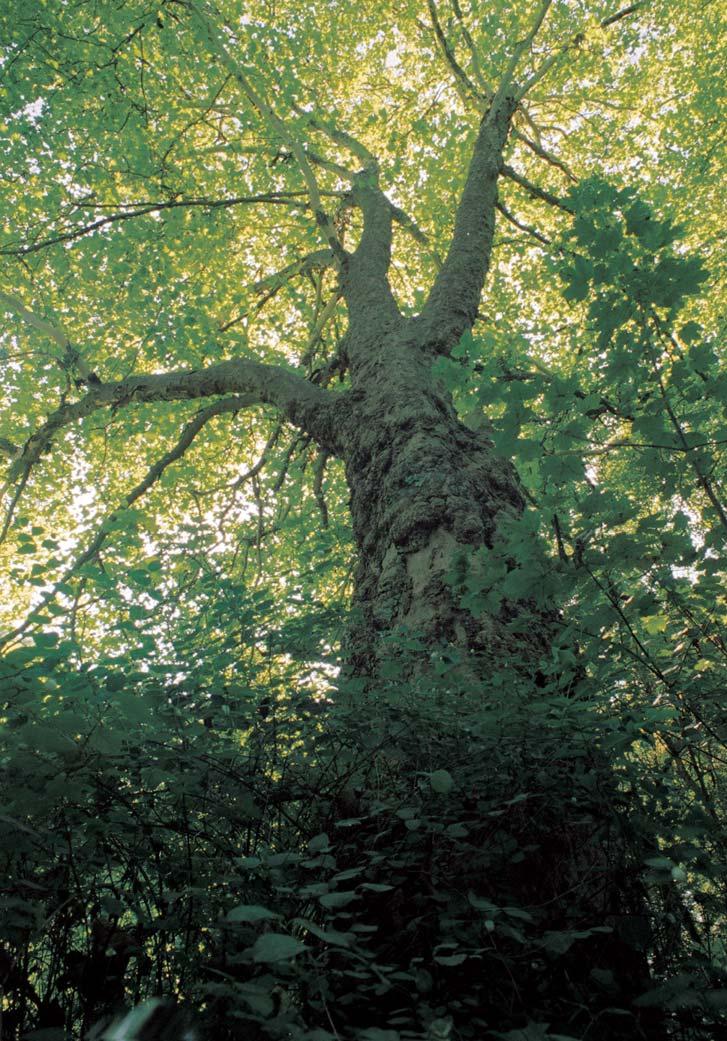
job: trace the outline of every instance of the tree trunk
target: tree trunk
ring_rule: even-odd
[[[525,510],[525,497],[511,462],[498,458],[486,436],[462,425],[431,367],[436,355],[447,355],[474,325],[493,246],[498,179],[518,92],[510,80],[515,61],[489,102],[476,132],[447,252],[417,317],[403,318],[389,282],[394,208],[379,186],[379,165],[365,147],[353,149],[365,168],[351,175],[347,203],[360,209],[364,224],[357,247],[349,253],[323,210],[306,153],[292,136],[290,147],[309,187],[309,202],[346,304],[348,327],[333,363],[345,360],[352,387],[339,395],[286,368],[239,356],[198,370],[128,376],[116,383],[93,383],[78,401],[62,402],[21,449],[10,448],[20,489],[60,430],[102,409],[156,401],[221,399],[188,422],[178,441],[124,500],[128,507],[182,454],[207,420],[220,413],[265,404],[345,463],[358,556],[348,662],[370,696],[346,706],[355,741],[366,744],[372,705],[380,708],[382,770],[360,777],[360,790],[322,805],[319,831],[335,836],[337,866],[370,881],[356,906],[370,916],[361,936],[377,968],[370,991],[344,974],[323,982],[326,1000],[338,988],[336,1011],[355,1029],[403,1023],[416,1037],[438,1017],[451,1014],[463,1039],[538,1021],[528,1038],[545,1036],[543,1022],[562,1035],[596,1039],[660,1037],[631,1006],[633,997],[648,988],[647,956],[618,935],[619,918],[640,915],[641,897],[614,814],[618,793],[606,756],[583,741],[579,726],[594,734],[593,716],[554,682],[549,690],[540,671],[558,632],[558,612],[520,600],[503,599],[490,611],[464,607],[457,584],[474,551],[487,550]],[[203,33],[277,137],[284,125],[230,60],[222,33]],[[428,697],[437,665],[446,654],[452,679],[440,704]],[[414,705],[377,698],[392,675],[417,696]],[[104,531],[67,574],[98,552]],[[348,781],[354,756],[343,758],[346,785]],[[551,694],[558,710],[548,717]]]
[[[513,466],[495,455],[488,437],[463,425],[455,414],[449,395],[432,377],[432,353],[415,343],[404,328],[377,347],[353,370],[354,388],[347,400],[341,439],[350,492],[353,528],[359,552],[355,581],[354,616],[349,651],[353,672],[374,676],[383,659],[390,659],[397,637],[407,640],[411,650],[418,643],[427,658],[440,650],[458,656],[463,672],[476,677],[487,665],[516,651],[535,661],[548,644],[547,625],[520,637],[517,648],[507,625],[515,610],[505,610],[497,617],[476,616],[459,604],[460,594],[453,586],[453,571],[463,568],[473,549],[492,546],[500,525],[523,511],[525,499]],[[418,671],[426,666],[420,657]]]

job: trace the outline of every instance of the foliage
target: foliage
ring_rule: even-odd
[[[515,637],[549,616],[556,633],[533,678],[514,654],[473,684],[456,649],[426,648],[432,668],[417,680],[401,664],[422,651],[415,633],[391,633],[391,659],[373,687],[340,670],[355,560],[343,467],[269,403],[206,415],[186,446],[179,439],[202,414],[187,400],[126,398],[60,426],[25,472],[21,468],[46,420],[103,384],[253,356],[337,394],[346,391],[345,311],[335,270],[321,259],[321,239],[295,146],[303,140],[333,225],[346,243],[360,241],[362,215],[351,203],[351,140],[375,155],[396,210],[392,283],[403,312],[415,314],[448,246],[452,213],[445,205],[468,162],[488,89],[501,80],[532,24],[530,5],[261,3],[99,5],[36,1],[0,12],[3,28],[3,239],[3,449],[10,461],[3,543],[3,654],[0,664],[0,1025],[3,1037],[55,1041],[100,1036],[111,1016],[162,994],[191,1015],[166,1023],[216,1040],[369,1041],[714,1038],[727,1015],[725,760],[725,378],[720,303],[720,27],[716,4],[643,3],[609,26],[610,5],[554,3],[524,64],[524,81],[553,59],[514,115],[487,294],[477,323],[434,368],[465,423],[516,463],[530,505],[494,541],[454,560],[446,583],[473,616],[504,616]],[[238,67],[284,121],[263,116],[215,56],[195,10],[227,24]],[[618,907],[601,881],[615,863],[621,872]],[[628,988],[648,962],[653,982],[632,1000]]]
[[[155,990],[180,995],[200,1011],[211,1037],[371,1038],[478,1037],[528,1010],[543,1037],[580,1037],[607,1023],[610,1037],[638,1037],[633,1009],[621,1008],[612,948],[619,950],[618,971],[629,974],[628,950],[650,949],[667,984],[641,998],[640,1019],[664,1006],[676,1024],[706,1038],[725,1003],[718,940],[723,926],[723,831],[714,824],[714,801],[690,790],[663,745],[675,728],[675,713],[629,698],[629,711],[614,712],[613,697],[575,698],[553,691],[535,706],[499,677],[510,698],[464,712],[451,702],[451,666],[425,705],[416,690],[394,685],[369,705],[371,726],[362,732],[359,713],[288,694],[267,707],[253,696],[214,708],[148,678],[94,669],[81,676],[70,671],[58,655],[16,654],[7,664],[14,709],[9,718],[3,769],[14,787],[3,807],[4,941],[7,950],[28,959],[35,992],[24,999],[43,1025],[76,1019],[88,1028],[123,989],[136,1002]],[[593,806],[605,812],[629,847],[633,898],[646,885],[653,917],[593,909],[589,895],[557,875],[547,879],[554,903],[542,904],[542,874],[569,862],[553,853],[580,834],[587,851]],[[575,978],[585,965],[581,1005],[548,1006],[544,981],[566,973]],[[604,750],[619,779],[615,792],[598,752]],[[56,680],[52,716],[47,703],[51,667]],[[413,760],[420,766],[413,776],[400,766]],[[599,863],[586,876],[598,885]],[[610,855],[605,830],[602,857]]]

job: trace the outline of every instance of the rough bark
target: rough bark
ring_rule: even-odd
[[[496,760],[493,745],[461,747],[467,730],[446,732],[457,712],[446,706],[437,738],[439,754],[472,766],[459,766],[478,798],[448,803],[449,813],[460,812],[470,832],[466,850],[455,850],[438,834],[407,835],[405,823],[379,814],[378,780],[341,814],[369,821],[351,841],[339,866],[359,866],[378,847],[396,850],[397,883],[392,894],[372,899],[367,922],[375,927],[372,943],[380,964],[430,967],[435,977],[430,1000],[444,1007],[468,1007],[492,1027],[526,1025],[524,1013],[542,1009],[553,1030],[603,1041],[662,1038],[664,1022],[651,1011],[633,1007],[632,1001],[651,986],[646,953],[627,938],[634,922],[645,922],[643,893],[613,808],[618,804],[618,787],[607,760],[597,748],[587,750],[586,766],[562,733],[557,751],[527,728],[528,709],[541,694],[540,664],[557,633],[558,615],[521,603],[506,603],[497,615],[474,614],[461,605],[453,574],[459,561],[478,548],[492,546],[503,526],[527,506],[514,466],[495,455],[490,440],[460,423],[447,393],[432,376],[432,343],[421,336],[422,325],[387,316],[350,339],[352,390],[339,405],[339,451],[345,463],[358,556],[348,662],[369,693],[353,708],[358,727],[366,730],[373,714],[384,733],[389,723],[400,736],[389,742],[402,801],[420,806],[414,779],[431,768],[430,752],[418,744],[427,732],[415,713],[408,729],[392,678],[436,701],[433,664],[447,656],[455,696],[473,695],[477,705],[491,706],[504,687],[487,682],[492,674],[509,669],[518,682],[509,686],[513,737],[518,734],[519,750]],[[438,945],[450,935],[438,927],[442,904],[467,891],[482,894],[496,906],[510,903],[532,922],[532,938],[493,950],[492,958],[446,973],[436,972]],[[380,998],[375,1016],[370,1007],[350,1008],[352,1025],[385,1027],[402,1013],[402,996],[393,990]],[[548,937],[571,933],[586,939],[557,957],[541,956]],[[520,792],[535,793],[525,812],[510,808],[510,797]],[[605,995],[594,981],[600,973],[612,983]],[[594,779],[590,787],[581,781],[583,772]],[[630,1010],[621,1018],[609,1006]]]
[[[353,527],[359,551],[355,595],[355,621],[351,635],[350,656],[354,671],[375,674],[384,644],[397,632],[419,637],[426,648],[457,647],[466,658],[492,658],[512,648],[502,618],[476,618],[460,607],[448,577],[457,561],[479,546],[492,546],[500,522],[521,512],[525,502],[513,467],[505,460],[497,459],[487,438],[460,423],[448,395],[432,376],[432,357],[448,353],[474,322],[492,250],[498,180],[514,102],[507,96],[494,103],[480,123],[456,216],[450,248],[419,316],[404,320],[396,304],[388,280],[391,251],[392,211],[379,187],[376,168],[370,167],[355,178],[352,198],[362,211],[365,226],[359,245],[342,266],[341,283],[350,316],[346,345],[352,388],[338,407],[337,450],[344,461],[350,490]],[[534,648],[543,648],[539,636],[530,641]]]
[[[356,578],[354,623],[349,654],[354,671],[374,674],[392,636],[398,634],[418,638],[429,654],[439,648],[457,648],[464,658],[492,660],[513,650],[513,641],[506,628],[506,617],[477,617],[459,605],[459,596],[452,586],[452,569],[476,548],[493,544],[500,523],[521,513],[525,502],[515,471],[508,461],[495,457],[491,442],[480,432],[471,431],[458,420],[447,393],[432,377],[431,352],[414,338],[412,325],[402,324],[375,347],[368,343],[364,358],[357,358],[351,369],[355,387],[347,399],[341,422],[341,444],[351,496],[353,528],[359,552]],[[529,641],[532,652],[543,650],[543,640],[533,635]]]

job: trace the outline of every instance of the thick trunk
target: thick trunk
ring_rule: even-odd
[[[483,661],[501,660],[515,647],[507,626],[513,612],[506,610],[496,617],[477,616],[460,606],[460,595],[451,578],[476,548],[492,545],[500,524],[522,512],[526,501],[511,463],[496,456],[487,437],[466,427],[458,420],[447,394],[431,376],[431,354],[409,342],[403,330],[374,350],[354,370],[354,390],[347,403],[343,442],[354,531],[359,551],[350,652],[353,671],[374,675],[383,659],[390,658],[398,634],[411,647],[417,640],[428,656],[440,650],[455,651],[467,672],[477,674]],[[518,641],[528,645],[528,657],[535,659],[548,641],[545,632],[532,631]]]

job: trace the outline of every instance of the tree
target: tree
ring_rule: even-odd
[[[257,509],[256,531],[237,537],[245,552],[276,540],[291,553],[288,517],[270,506],[297,461],[313,478],[290,493],[295,507],[315,507],[334,547],[348,500],[356,565],[338,701],[339,734],[367,726],[372,714],[414,727],[377,752],[389,773],[389,809],[426,775],[428,796],[449,796],[454,782],[446,757],[458,756],[462,814],[500,813],[512,801],[501,853],[472,868],[456,858],[463,892],[506,947],[483,995],[473,965],[424,988],[431,1032],[435,1008],[463,999],[455,1029],[500,1030],[502,1036],[662,1037],[666,1023],[648,999],[655,945],[627,933],[649,915],[642,863],[664,861],[660,837],[643,822],[621,826],[624,783],[615,754],[625,721],[600,745],[605,705],[635,675],[674,691],[656,641],[679,616],[705,672],[714,664],[699,640],[722,652],[707,623],[717,572],[711,561],[727,524],[719,486],[720,407],[725,389],[707,333],[715,321],[711,306],[677,317],[703,286],[714,243],[697,229],[715,210],[718,153],[709,100],[716,92],[718,62],[692,69],[700,32],[719,33],[715,14],[686,4],[495,6],[395,4],[386,12],[330,5],[169,3],[99,8],[35,3],[5,26],[6,205],[15,222],[1,249],[13,267],[5,293],[9,476],[3,538],[29,563],[29,592],[8,597],[6,648],[51,646],[68,637],[67,662],[87,660],[80,631],[99,655],[118,664],[137,633],[113,628],[120,611],[146,624],[149,597],[169,606],[167,635],[153,625],[142,650],[148,667],[166,638],[180,655],[185,583],[191,574],[220,576],[210,533],[219,521],[224,552],[248,505]],[[368,921],[423,922],[413,937],[406,972],[454,969],[468,958],[432,928],[410,874]],[[394,987],[373,1015],[368,990],[354,1000],[339,981],[330,990],[355,1037],[395,1037],[402,997]],[[339,769],[334,807],[307,820],[376,818],[372,781]],[[465,794],[468,751],[490,749],[498,726],[514,744],[485,792]],[[442,853],[428,829],[415,858],[420,880],[426,856],[435,907]],[[281,585],[280,632],[299,589],[309,589],[299,563]],[[644,695],[630,741],[665,721]],[[364,828],[339,861],[355,872],[372,834]],[[705,799],[705,766],[692,760],[687,788]],[[687,564],[705,582],[685,595],[674,570]],[[538,789],[544,801],[539,821],[516,807]],[[424,733],[436,734],[438,712],[443,736],[437,755],[417,747]],[[336,640],[316,634],[302,658],[310,663]],[[681,230],[667,218],[679,189],[687,193]],[[609,672],[598,647],[606,632],[621,664]],[[668,912],[688,934],[689,912],[679,899]],[[659,537],[669,575],[650,572]],[[331,618],[337,604],[328,584],[316,594]],[[678,698],[672,706],[684,728],[695,709]],[[471,722],[469,750],[455,721],[460,712]],[[537,941],[517,933],[517,915],[536,928]],[[382,940],[378,963],[395,962],[394,946]],[[497,243],[494,286],[482,295]],[[642,491],[656,458],[660,483]],[[695,119],[705,145],[697,155],[692,142]],[[224,496],[251,488],[247,506]],[[675,85],[662,112],[666,77]],[[609,534],[622,548],[603,553]],[[149,515],[136,504],[156,496]],[[214,467],[216,486],[199,485]],[[563,809],[576,790],[577,812]]]

